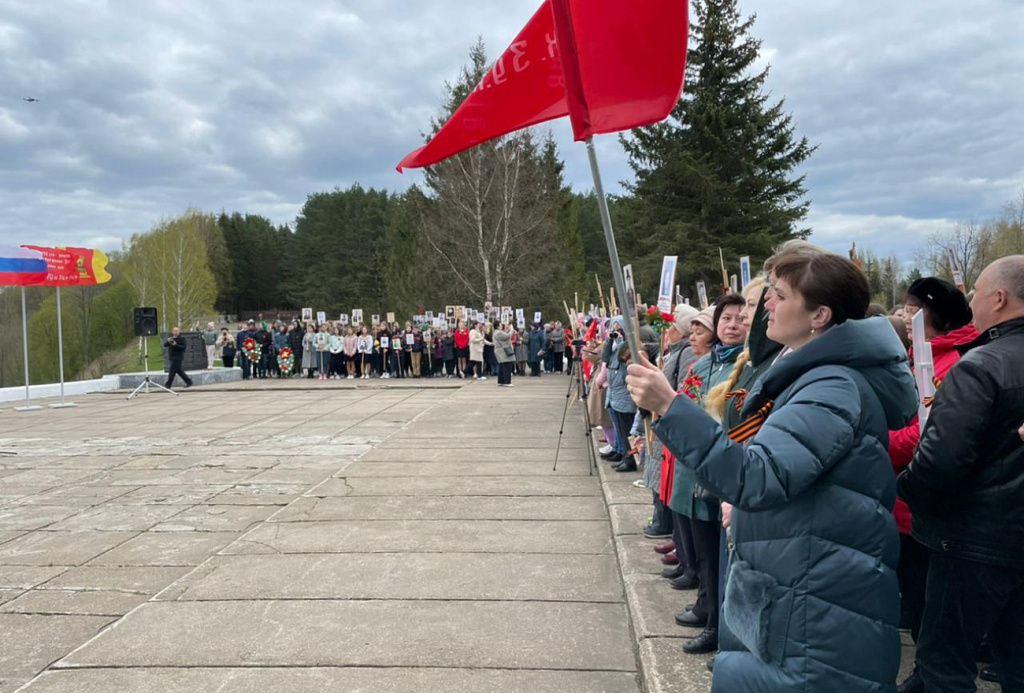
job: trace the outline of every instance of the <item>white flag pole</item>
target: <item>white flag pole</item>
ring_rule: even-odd
[[[30,391],[29,368],[27,329],[27,313],[25,287],[21,286],[21,293],[23,333],[24,370],[25,376],[26,405],[20,407],[16,407],[14,411],[33,411],[42,409],[41,406],[31,404]]]
[[[57,322],[58,336],[59,369],[60,381],[60,403],[51,405],[51,408],[69,408],[78,406],[74,403],[69,403],[65,402],[65,392],[64,367],[63,350],[62,327],[61,287],[57,285],[56,290]]]
[[[629,295],[626,291],[623,274],[615,239],[592,136],[588,137],[586,143],[597,199],[614,281],[619,297],[624,301],[622,313],[623,317],[623,331],[630,350],[632,361],[639,362],[639,352],[636,333],[634,331],[634,321],[636,317],[636,305],[629,306]]]

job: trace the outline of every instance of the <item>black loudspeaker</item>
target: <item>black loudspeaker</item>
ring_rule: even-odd
[[[157,309],[152,307],[139,307],[133,309],[134,331],[136,336],[153,336],[158,334],[157,315]]]

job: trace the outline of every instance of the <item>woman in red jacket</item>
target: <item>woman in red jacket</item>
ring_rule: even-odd
[[[456,353],[458,372],[459,378],[464,378],[468,365],[470,335],[463,320],[459,320],[454,335],[454,342]]]
[[[972,314],[965,296],[954,284],[939,278],[929,277],[917,281],[908,290],[904,317],[908,333],[912,335],[912,320],[918,311],[924,310],[925,340],[931,344],[935,385],[937,389],[946,375],[959,358],[958,346],[969,343],[980,335],[971,323]],[[901,550],[898,574],[905,618],[908,619],[912,637],[916,643],[923,611],[929,556],[929,550],[912,537],[912,518],[910,508],[901,500],[897,498],[893,511],[900,532]],[[920,439],[919,421],[916,415],[910,425],[903,429],[890,432],[889,453],[897,477],[910,463]],[[922,690],[916,670],[898,689],[909,693]]]

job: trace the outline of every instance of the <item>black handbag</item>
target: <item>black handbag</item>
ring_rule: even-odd
[[[508,356],[514,356],[515,352],[513,347],[511,346],[507,346],[503,347],[505,355]]]

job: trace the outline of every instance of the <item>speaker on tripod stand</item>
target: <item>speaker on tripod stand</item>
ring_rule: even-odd
[[[138,307],[133,309],[133,318],[134,332],[136,336],[142,338],[144,370],[144,381],[128,396],[129,400],[142,392],[149,393],[155,388],[174,395],[179,394],[159,384],[151,381],[148,369],[148,337],[158,335],[158,318],[157,309],[152,307]]]
[[[139,337],[156,336],[158,332],[157,309],[152,307],[136,307],[133,311],[134,334]]]

